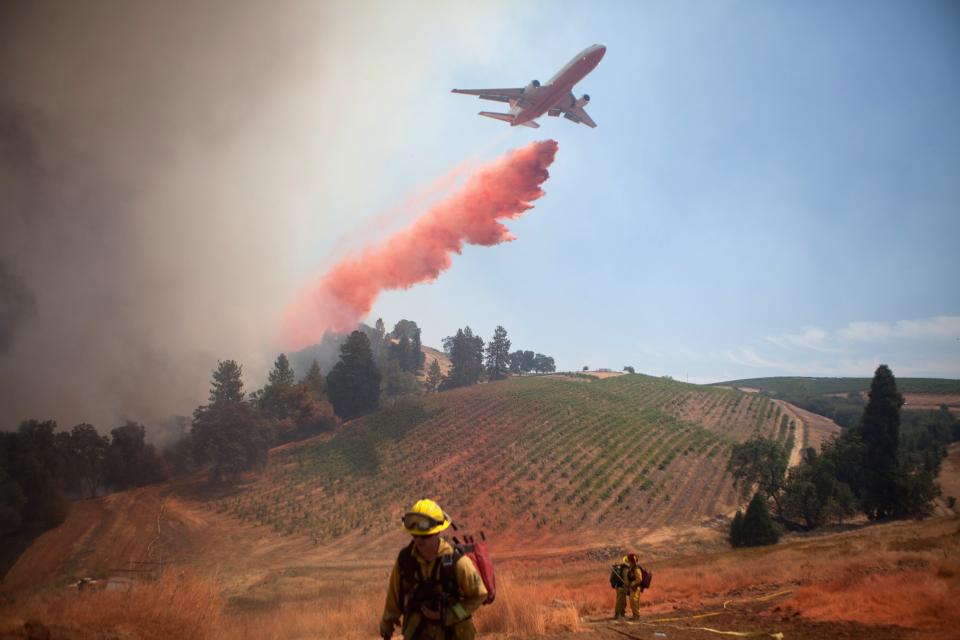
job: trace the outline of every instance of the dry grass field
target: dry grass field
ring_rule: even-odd
[[[657,631],[679,639],[716,637],[716,630],[782,635],[786,638],[950,638],[960,626],[960,608],[955,606],[960,587],[960,518],[954,515],[925,520],[854,526],[820,534],[792,535],[775,547],[676,556],[666,546],[650,548],[648,566],[654,573],[654,587],[642,597],[642,616],[638,622],[611,623],[613,592],[606,583],[610,559],[537,558],[535,546],[525,559],[499,562],[499,599],[476,615],[478,629],[487,638],[529,638],[539,636],[576,638],[653,637]],[[24,625],[38,620],[58,638],[323,638],[374,639],[389,566],[385,552],[376,562],[341,565],[291,566],[264,576],[241,595],[228,596],[216,573],[203,576],[170,568],[160,580],[144,582],[128,590],[82,592],[62,587],[15,598],[0,608],[0,638],[24,637]]]

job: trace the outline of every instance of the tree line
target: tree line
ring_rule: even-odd
[[[106,491],[124,489],[164,480],[168,477],[167,465],[151,444],[146,442],[145,427],[131,420],[112,430],[109,437],[100,435],[92,424],[81,423],[66,431],[57,431],[56,421],[27,420],[21,423],[16,432],[0,432],[0,536],[22,528],[41,529],[59,524],[66,516],[70,499],[96,496]]]
[[[236,480],[242,473],[263,469],[270,447],[336,429],[344,421],[366,414],[399,398],[427,394],[521,373],[554,371],[553,359],[531,351],[511,352],[506,330],[498,326],[488,344],[466,327],[443,341],[452,366],[445,376],[435,358],[423,377],[424,361],[420,329],[414,321],[400,320],[389,333],[380,319],[374,327],[352,332],[341,346],[339,359],[325,377],[316,359],[299,380],[285,354],[278,355],[263,387],[246,394],[241,364],[233,360],[220,361],[212,373],[207,403],[196,407],[191,418],[180,418],[184,434],[162,453],[146,440],[146,426],[129,420],[103,437],[93,425],[83,423],[61,432],[54,421],[27,420],[14,432],[0,432],[0,536],[25,528],[46,528],[61,523],[66,516],[69,501],[166,480],[169,476],[205,470],[213,482]]]
[[[950,443],[960,439],[960,423],[945,406],[938,413],[901,416],[903,396],[898,392],[894,375],[887,365],[880,365],[874,375],[866,405],[857,423],[825,443],[819,451],[811,447],[804,450],[800,464],[787,472],[789,451],[775,441],[758,437],[733,447],[727,469],[743,492],[756,491],[745,514],[738,512],[731,525],[730,541],[734,547],[776,543],[781,528],[810,530],[833,521],[840,522],[860,512],[872,520],[926,516],[931,512],[934,498],[940,493],[935,481]],[[770,517],[769,506],[774,509],[774,518]]]

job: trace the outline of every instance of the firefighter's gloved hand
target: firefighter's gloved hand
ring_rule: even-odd
[[[380,626],[379,633],[380,637],[384,640],[389,640],[392,636],[394,627],[394,623],[388,623],[381,621]]]
[[[425,618],[429,620],[436,621],[440,620],[441,616],[439,611],[435,609],[430,608],[425,605],[421,605],[421,612]]]

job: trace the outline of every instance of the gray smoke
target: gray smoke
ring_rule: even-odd
[[[105,431],[126,418],[158,423],[171,414],[187,413],[205,398],[210,373],[219,359],[236,358],[247,363],[248,381],[272,355],[272,306],[280,307],[289,270],[282,257],[287,248],[275,220],[276,193],[297,187],[281,175],[287,157],[274,155],[263,128],[280,108],[265,97],[282,79],[275,66],[294,65],[296,47],[304,35],[289,18],[271,19],[269,6],[256,4],[80,3],[11,2],[0,7],[0,363],[0,428],[11,429],[24,418],[56,418],[65,426],[89,420]]]
[[[36,304],[34,296],[26,287],[21,278],[9,271],[5,263],[0,260],[0,354],[9,352],[16,333],[20,326],[36,315]]]
[[[366,213],[372,175],[423,147],[417,131],[396,126],[397,118],[438,127],[439,118],[423,95],[445,96],[453,60],[437,51],[455,52],[469,60],[483,60],[508,23],[500,11],[515,13],[514,2],[483,9],[395,3],[276,3],[234,0],[140,2],[12,0],[0,4],[0,429],[13,429],[23,418],[56,418],[63,428],[87,420],[105,432],[128,418],[157,426],[173,415],[187,415],[207,397],[210,374],[220,359],[237,359],[243,366],[248,391],[260,385],[276,355],[279,314],[323,256],[314,237],[336,239]]]

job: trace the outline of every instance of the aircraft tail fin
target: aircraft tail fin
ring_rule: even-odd
[[[514,120],[513,114],[505,113],[494,112],[484,111],[480,111],[479,115],[492,118],[511,123],[512,124]]]

